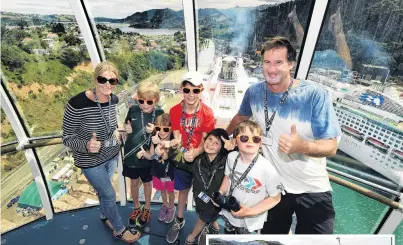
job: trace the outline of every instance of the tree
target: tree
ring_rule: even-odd
[[[28,27],[28,22],[25,20],[21,18],[17,23],[17,26],[21,27],[20,28],[20,29],[24,29],[24,28]]]
[[[10,46],[3,44],[1,46],[1,53],[2,53],[1,57],[1,61],[8,69],[12,71],[16,69],[22,68],[24,64],[28,59],[27,54],[20,50],[18,47],[14,46]]]
[[[51,25],[51,29],[53,33],[66,33],[64,25],[61,23],[55,23],[57,24],[52,23]]]
[[[72,34],[68,34],[64,37],[64,41],[69,45],[67,46],[71,46],[80,45],[81,44],[81,40],[77,37]]]
[[[79,52],[71,48],[67,48],[61,51],[61,62],[65,65],[71,68],[72,68],[81,62],[81,57],[79,54]]]
[[[5,24],[1,24],[1,34],[0,32],[1,36],[1,39],[3,39],[3,37],[6,31],[6,25]]]

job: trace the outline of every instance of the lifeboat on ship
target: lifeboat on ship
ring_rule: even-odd
[[[372,138],[368,137],[370,138],[367,138],[366,143],[368,145],[370,145],[374,147],[384,153],[386,153],[389,148],[390,147],[386,145],[380,141],[376,139]]]
[[[357,130],[354,129],[345,125],[342,125],[341,128],[342,131],[347,134],[361,141],[364,139],[363,134]]]

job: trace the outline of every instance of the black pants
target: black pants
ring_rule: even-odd
[[[296,234],[333,234],[334,230],[334,226],[335,212],[333,208],[331,192],[324,192],[322,193],[315,193],[293,194],[288,193],[282,197],[280,203],[270,210],[268,212],[267,220],[264,225],[263,229],[261,230],[261,234],[288,234],[292,223],[292,216],[295,211],[297,220]]]

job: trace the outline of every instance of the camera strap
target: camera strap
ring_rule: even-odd
[[[255,155],[257,156],[252,160],[252,162],[245,171],[234,185],[232,184],[235,180],[235,172],[236,166],[240,157],[240,155],[239,153],[235,160],[231,173],[230,177],[231,181],[230,187],[228,195],[231,196],[234,190],[245,178],[255,164],[259,156],[259,154]]]

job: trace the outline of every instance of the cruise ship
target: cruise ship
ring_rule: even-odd
[[[343,135],[339,144],[339,150],[358,160],[381,174],[401,186],[403,185],[403,108],[402,103],[398,94],[392,86],[385,88],[381,81],[374,81],[355,78],[352,74],[347,80],[355,80],[353,83],[349,82],[341,82],[343,79],[343,72],[321,69],[312,69],[308,79],[321,85],[331,94],[334,108],[340,124]]]

